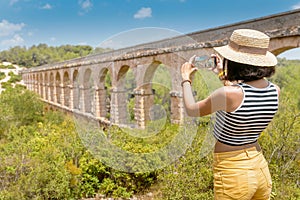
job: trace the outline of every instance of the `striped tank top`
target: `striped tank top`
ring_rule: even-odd
[[[262,131],[267,127],[269,123],[273,118],[275,114],[278,109],[278,92],[275,86],[270,82],[267,88],[256,88],[251,86],[244,83],[237,84],[242,88],[244,95],[243,101],[239,107],[233,112],[217,111],[216,114],[216,120],[213,133],[215,138],[220,142],[226,144],[236,146],[248,144],[256,142]]]

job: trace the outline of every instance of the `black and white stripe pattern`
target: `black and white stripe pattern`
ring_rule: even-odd
[[[216,121],[213,133],[217,140],[223,143],[230,145],[240,145],[249,144],[255,142],[258,138],[261,132],[267,127],[269,123],[273,118],[275,114],[278,109],[278,93],[276,87],[271,83],[269,83],[269,86],[265,88],[255,88],[251,86],[244,83],[240,83],[239,85],[242,89],[244,93],[244,97],[243,101],[240,106],[237,110],[233,112],[217,111],[216,116]]]

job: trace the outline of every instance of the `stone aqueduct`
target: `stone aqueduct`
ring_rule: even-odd
[[[39,67],[27,69],[22,72],[22,77],[27,88],[39,94],[43,100],[53,106],[94,119],[98,120],[99,122],[110,123],[118,125],[127,124],[126,109],[127,111],[127,93],[124,88],[125,76],[130,68],[135,76],[136,87],[133,91],[135,101],[134,110],[135,125],[143,129],[150,117],[150,109],[153,104],[153,100],[154,96],[151,84],[154,72],[160,64],[164,64],[167,68],[172,78],[172,85],[169,92],[170,96],[170,104],[171,122],[176,123],[180,123],[183,119],[185,113],[181,93],[181,87],[180,66],[191,56],[195,54],[199,55],[212,53],[212,47],[223,45],[227,43],[228,38],[233,30],[239,28],[250,28],[262,31],[271,37],[270,47],[270,51],[277,55],[289,49],[300,47],[300,9],[287,12],[255,19],[229,25],[206,30],[154,42],[117,50],[100,54],[91,55],[84,57],[63,62],[45,65]],[[105,86],[105,78],[108,72],[111,77],[111,82],[110,101],[107,102],[107,89]],[[110,111],[107,110],[107,103],[110,104]],[[107,112],[111,113],[107,118]]]

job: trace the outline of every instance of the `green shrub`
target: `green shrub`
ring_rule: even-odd
[[[11,122],[6,122],[18,127],[26,125],[30,125],[30,124],[35,122],[40,121],[43,114],[43,103],[37,99],[40,98],[34,93],[27,90],[25,90],[21,88],[10,88],[4,91],[3,91],[1,95],[0,96],[0,107],[4,107],[12,109],[13,114],[14,118]]]
[[[9,72],[8,76],[9,75],[10,76],[10,80],[7,82],[11,83],[15,83],[21,81],[22,79],[21,75],[17,75],[12,72]]]
[[[1,86],[3,89],[7,89],[12,88],[12,84],[9,82],[3,82],[2,81]]]
[[[0,65],[0,69],[16,69],[13,65],[9,65],[5,66],[6,65]]]
[[[6,74],[4,72],[0,72],[0,80],[4,79],[5,77],[6,79]]]
[[[162,192],[163,199],[196,199],[194,200],[203,199],[213,199],[213,184],[212,161],[212,154],[210,153],[206,156],[202,157],[203,153],[201,148],[206,145],[207,141],[204,141],[206,134],[208,134],[208,126],[200,126],[197,135],[194,140],[192,146],[187,150],[186,154],[173,164],[169,166],[162,170],[158,177],[158,181],[160,185]],[[207,145],[208,149],[212,150],[213,146]]]

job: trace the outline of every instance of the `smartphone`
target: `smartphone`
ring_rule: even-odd
[[[217,64],[216,59],[216,57],[211,57],[206,55],[204,56],[196,56],[194,60],[194,65],[198,68],[215,68]]]

